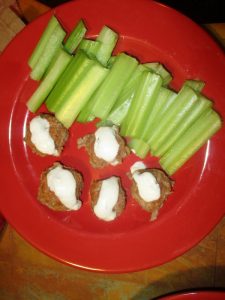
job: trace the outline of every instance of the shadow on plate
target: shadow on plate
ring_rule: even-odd
[[[1,215],[0,216],[0,238],[1,238],[3,230],[5,225],[5,221]]]

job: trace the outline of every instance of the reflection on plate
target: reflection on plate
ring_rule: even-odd
[[[96,171],[90,167],[85,151],[76,149],[76,139],[95,129],[94,123],[87,125],[74,124],[70,131],[71,136],[60,160],[65,164],[82,172],[85,179],[85,189],[82,196],[83,208],[76,212],[53,212],[36,202],[36,197],[40,174],[56,160],[52,157],[42,158],[35,155],[28,149],[23,141],[26,126],[32,116],[26,109],[25,103],[37,85],[29,79],[29,71],[27,60],[42,31],[53,12],[49,12],[25,28],[13,41],[0,58],[1,78],[0,82],[1,100],[0,104],[2,161],[1,184],[2,195],[0,209],[6,218],[26,240],[45,253],[59,260],[80,268],[105,272],[129,272],[151,267],[161,264],[183,253],[201,240],[219,221],[224,214],[224,202],[225,190],[223,182],[223,172],[225,167],[224,148],[225,144],[223,128],[172,178],[176,181],[175,190],[163,207],[156,222],[149,222],[149,215],[139,207],[130,195],[129,182],[126,173],[130,167],[138,158],[133,155],[126,158],[123,164],[115,169],[111,167]],[[125,51],[139,58],[141,62],[160,61],[171,71],[174,77],[172,87],[177,90],[187,78],[197,78],[206,82],[204,93],[215,101],[215,107],[223,116],[225,112],[223,101],[225,90],[225,61],[223,52],[205,32],[191,21],[175,11],[163,5],[146,0],[122,1],[109,0],[106,7],[103,0],[92,1],[78,0],[58,7],[55,12],[67,29],[71,30],[79,19],[83,18],[89,29],[89,36],[95,36],[104,24],[119,32],[121,39],[115,51]],[[107,176],[113,173],[122,177],[122,181],[127,193],[127,206],[125,211],[116,221],[107,223],[99,220],[94,216],[90,208],[88,191],[91,180]],[[149,167],[159,167],[157,159],[149,156],[145,161]],[[46,110],[42,106],[41,111]]]

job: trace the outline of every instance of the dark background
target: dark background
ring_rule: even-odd
[[[176,9],[189,17],[196,22],[200,24],[207,23],[212,23],[225,22],[225,0],[160,0],[159,2],[163,3],[172,7]],[[68,1],[64,0],[38,0],[41,2],[51,7],[53,7]],[[91,0],[89,1],[95,1]],[[117,1],[123,1],[119,0]]]

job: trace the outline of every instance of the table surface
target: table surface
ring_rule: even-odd
[[[0,236],[0,300],[51,300],[108,299],[114,299],[123,300],[127,299],[138,300],[152,299],[170,293],[189,289],[208,288],[225,288],[225,217],[209,235],[196,246],[181,256],[161,266],[144,271],[125,274],[101,274],[84,271],[76,269],[58,262],[46,256],[34,248],[21,238],[11,226],[6,225]],[[49,9],[49,8],[33,0],[18,0],[19,12],[28,23]],[[210,31],[219,41],[222,46],[225,46],[225,23],[218,24],[209,24],[205,25],[206,29]],[[14,20],[10,12],[14,25],[6,26],[11,28],[9,32],[4,31],[7,41],[22,28],[22,23],[14,15]],[[11,0],[2,0],[6,2]],[[1,33],[1,41],[3,36]]]

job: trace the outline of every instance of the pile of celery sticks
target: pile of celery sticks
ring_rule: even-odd
[[[68,36],[56,17],[52,16],[28,62],[31,69],[30,77],[34,80],[41,80],[38,87],[28,101],[27,105],[30,111],[35,113],[44,102],[50,112],[54,113],[56,118],[68,129],[75,120],[82,123],[92,121],[97,117],[101,119],[97,126],[105,125],[109,126],[114,124],[120,127],[121,136],[129,137],[129,146],[140,158],[144,158],[149,152],[153,155],[159,157],[159,161],[163,169],[170,175],[175,173],[210,137],[218,131],[222,124],[220,116],[213,109],[213,103],[201,94],[204,82],[196,80],[186,80],[178,93],[168,87],[172,77],[162,64],[155,62],[142,64],[135,58],[125,53],[120,53],[113,57],[112,53],[118,40],[118,34],[108,27],[104,26],[95,40],[85,38],[87,29],[81,19]]]

